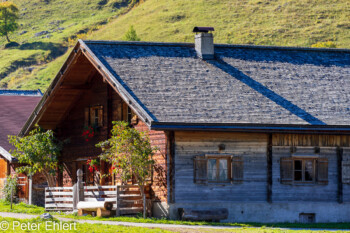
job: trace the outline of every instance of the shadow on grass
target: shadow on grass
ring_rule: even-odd
[[[25,43],[20,45],[17,49],[24,50],[41,50],[50,51],[49,57],[53,59],[64,54],[67,50],[68,48],[61,45],[63,44],[48,42],[33,42],[31,43]]]
[[[8,49],[30,50],[39,50],[48,51],[48,53],[42,54],[35,54],[28,57],[19,59],[13,62],[7,67],[6,68],[4,72],[0,73],[0,80],[4,78],[13,72],[20,68],[26,67],[43,63],[48,62],[62,55],[66,52],[68,48],[63,46],[62,45],[58,43],[46,42],[34,42],[30,43],[24,43],[17,47],[11,48]]]

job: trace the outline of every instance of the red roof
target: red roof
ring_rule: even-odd
[[[42,96],[14,96],[0,95],[0,146],[4,148],[4,149],[8,151],[13,148],[8,142],[8,135],[17,135],[34,109],[37,104],[40,100]]]

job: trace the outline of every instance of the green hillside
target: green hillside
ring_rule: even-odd
[[[47,84],[64,60],[63,57],[54,62],[54,60],[63,55],[67,52],[68,47],[75,43],[75,36],[81,34],[97,29],[119,15],[126,12],[129,6],[133,5],[136,0],[39,0],[11,0],[18,6],[20,19],[18,21],[19,26],[18,30],[10,35],[10,39],[20,44],[20,46],[7,49],[3,49],[7,42],[4,38],[0,38],[0,88],[46,88]],[[51,64],[52,60],[55,64]]]
[[[0,87],[17,88],[45,88],[64,61],[65,46],[72,45],[75,40],[67,40],[71,35],[80,34],[79,37],[90,39],[120,40],[132,24],[143,41],[193,42],[193,35],[191,31],[194,26],[213,26],[215,30],[215,43],[253,44],[264,45],[299,46],[312,46],[326,41],[329,45],[341,48],[350,48],[350,0],[344,0],[181,0],[148,0],[132,8],[128,5],[135,1],[88,0],[76,1],[60,0],[38,0],[30,1],[18,0],[14,2],[20,5],[21,14],[26,7],[25,15],[21,16],[21,29],[12,36],[17,42],[29,44],[30,49],[10,49],[0,50],[0,79],[4,78],[0,83]],[[11,64],[18,64],[33,67],[31,63],[39,57],[40,62],[35,63],[34,70],[26,68],[17,68]],[[37,33],[46,30],[51,30],[51,38],[33,36]],[[19,36],[24,29],[29,32]],[[127,9],[132,9],[124,15]],[[61,20],[58,25],[54,22]],[[66,28],[60,31],[59,27]]]

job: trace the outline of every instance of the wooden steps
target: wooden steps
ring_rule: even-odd
[[[118,210],[119,215],[136,215],[143,212],[142,196],[138,186],[134,186],[134,185],[130,186],[124,185],[118,187],[118,196],[117,198],[118,202],[117,206],[118,206],[117,212]]]

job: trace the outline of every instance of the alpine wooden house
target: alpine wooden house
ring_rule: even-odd
[[[1,191],[6,181],[6,177],[11,174],[16,175],[15,168],[19,165],[17,159],[11,156],[10,152],[13,147],[8,141],[8,135],[17,135],[23,126],[33,110],[40,100],[42,96],[41,90],[16,90],[0,89],[0,104],[1,108],[0,113],[0,196],[2,196]],[[19,184],[17,196],[19,200],[24,201],[28,200],[28,196],[29,192],[28,188],[28,177],[24,174],[17,174],[18,182]],[[43,191],[39,187],[35,186],[33,192],[34,196],[33,199],[35,203],[40,204],[37,200],[41,198],[37,196]],[[35,182],[40,183],[40,175],[34,176]]]
[[[98,181],[86,167],[86,159],[98,157],[100,150],[94,146],[97,142],[107,139],[112,126],[112,121],[125,120],[137,129],[148,132],[153,144],[160,148],[155,157],[156,162],[151,187],[154,215],[178,218],[179,208],[206,209],[222,207],[228,209],[229,215],[228,221],[261,222],[294,222],[298,221],[323,222],[350,222],[350,50],[214,44],[210,28],[196,28],[195,43],[168,43],[101,41],[79,41],[23,128],[21,133],[25,136],[36,123],[46,129],[54,129],[59,138],[71,140],[65,147],[60,160],[66,169],[58,174],[57,186],[71,186],[76,180],[76,170],[83,169],[86,185],[115,183],[113,176]],[[82,134],[84,126],[99,125],[95,135],[87,140]],[[110,173],[110,165],[101,161],[101,173]]]

